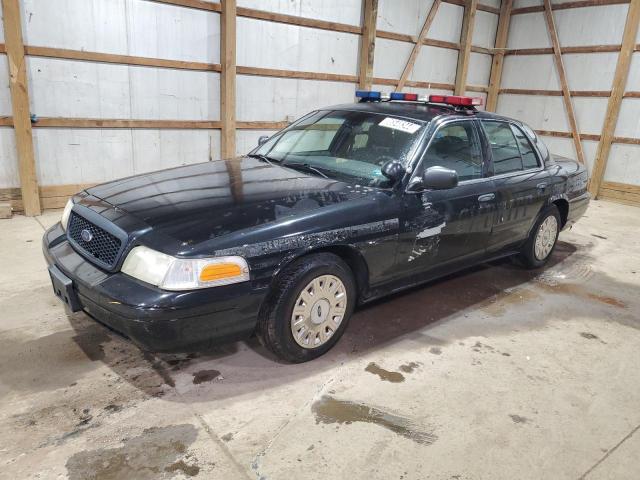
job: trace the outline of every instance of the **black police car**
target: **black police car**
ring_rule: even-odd
[[[278,356],[292,362],[311,360],[329,350],[342,335],[355,306],[489,259],[517,254],[527,267],[541,267],[552,253],[559,231],[580,217],[588,206],[587,171],[577,162],[551,155],[537,135],[522,122],[474,110],[475,98],[393,93],[390,97],[369,91],[356,93],[361,102],[314,111],[267,139],[247,156],[180,167],[122,179],[90,188],[71,198],[60,222],[44,233],[43,248],[55,292],[73,312],[81,310],[151,351],[179,351],[203,349],[214,343],[235,340],[255,334]]]

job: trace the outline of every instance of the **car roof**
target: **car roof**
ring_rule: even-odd
[[[361,102],[349,104],[343,104],[321,108],[320,110],[343,110],[375,113],[379,114],[396,116],[424,122],[429,122],[436,117],[445,116],[464,118],[479,118],[514,121],[515,120],[492,113],[481,111],[477,111],[471,116],[461,112],[450,106],[431,103],[421,102],[387,101],[377,101],[375,102]]]

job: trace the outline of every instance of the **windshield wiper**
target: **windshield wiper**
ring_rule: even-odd
[[[307,163],[295,162],[286,162],[282,164],[283,166],[305,171],[310,171],[318,174],[325,178],[331,178],[325,174],[322,170],[311,165]]]
[[[259,154],[248,154],[247,156],[252,158],[256,158],[265,162],[271,165],[275,164],[273,163],[275,162],[279,163],[279,161],[271,158],[265,155]]]

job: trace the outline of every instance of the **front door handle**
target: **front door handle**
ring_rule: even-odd
[[[495,199],[495,194],[493,193],[488,193],[490,194],[485,194],[478,197],[478,201],[481,202],[487,202],[492,200]]]

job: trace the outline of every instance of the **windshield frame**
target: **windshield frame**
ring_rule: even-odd
[[[383,112],[367,111],[368,114],[385,118],[389,117],[420,124],[416,137],[413,140],[402,163],[405,168],[405,175],[401,182],[396,182],[396,184],[402,184],[411,173],[425,139],[427,133],[432,122],[428,120]],[[257,152],[274,138],[280,137],[271,148],[275,147],[283,136],[289,131],[294,130],[298,125],[306,120],[310,117],[322,112],[330,113],[335,112],[363,113],[362,110],[346,108],[333,108],[329,107],[311,111],[285,128],[275,133],[271,136],[262,144],[257,146],[246,155],[261,155],[265,156],[276,165],[287,168],[287,163],[263,153],[259,154]],[[365,182],[359,181],[355,176],[350,179],[337,178],[331,174],[331,172],[328,168],[325,173],[329,174],[331,179],[378,189],[387,190],[392,189],[394,185],[389,186],[369,185]],[[347,175],[339,175],[342,177]]]

